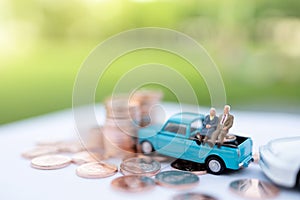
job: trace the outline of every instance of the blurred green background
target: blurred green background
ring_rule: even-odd
[[[266,110],[271,111],[300,112],[300,1],[294,0],[254,0],[250,1],[230,0],[130,0],[75,0],[71,1],[61,0],[0,0],[0,124],[5,123],[49,112],[71,107],[72,103],[72,93],[74,81],[82,63],[96,45],[113,35],[125,30],[141,27],[162,27],[177,30],[192,37],[205,47],[218,66],[222,75],[226,89],[228,102],[238,109]],[[121,58],[112,65],[127,66],[145,62],[150,54],[154,61],[163,63],[182,70],[189,78],[194,87],[199,89],[202,97],[201,105],[210,105],[209,96],[203,84],[199,87],[198,79],[194,77],[192,71],[185,67],[186,64],[177,57],[163,53],[159,54],[150,50],[130,54],[128,58]],[[101,93],[97,93],[96,100],[101,101],[105,96],[110,94],[113,83],[108,80],[107,89]],[[164,100],[169,101],[174,101],[174,96],[167,91]]]

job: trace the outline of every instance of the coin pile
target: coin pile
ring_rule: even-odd
[[[28,150],[21,154],[25,159],[31,159],[31,165],[33,168],[49,170],[52,169],[59,169],[67,166],[72,163],[79,165],[93,162],[97,162],[106,158],[103,153],[99,148],[98,150],[94,148],[90,150],[86,149],[79,141],[41,141],[37,143],[37,146],[32,149]]]
[[[158,112],[161,110],[155,109],[155,106],[159,105],[162,98],[163,98],[163,94],[161,91],[155,90],[140,90],[135,92],[134,92],[130,99],[131,102],[136,102],[139,106],[141,117],[141,119],[139,125],[142,127],[144,127],[151,124],[160,123],[160,118],[161,113]]]
[[[106,119],[103,128],[104,144],[105,154],[109,157],[117,157],[121,156],[122,157],[125,155],[136,152],[136,144],[135,140],[138,126],[137,125],[140,120],[140,113],[138,105],[132,102],[130,103],[128,97],[124,96],[113,96],[105,101],[106,115]]]
[[[104,162],[105,158],[101,157],[101,154],[97,152],[92,153],[87,151],[73,152],[81,149],[73,147],[67,149],[66,144],[79,144],[76,142],[40,142],[36,148],[36,151],[32,150],[26,152],[22,154],[23,157],[32,159],[31,162],[31,167],[42,170],[51,170],[63,168],[71,164],[72,162],[79,165],[76,170],[77,176],[84,178],[103,178],[115,175],[118,171],[118,166]],[[152,189],[157,184],[165,187],[169,187],[179,189],[186,189],[196,185],[199,183],[199,177],[193,173],[185,171],[173,170],[160,172],[161,168],[161,164],[156,160],[148,156],[142,156],[138,157],[133,157],[125,159],[120,165],[120,172],[124,175],[116,178],[111,182],[111,186],[115,189],[128,192],[140,192]],[[242,179],[231,182],[229,186],[230,190],[236,194],[246,198],[264,199],[268,198],[275,197],[279,194],[279,189],[275,186],[269,183],[256,179]],[[197,193],[185,193],[174,196],[174,199],[209,199],[213,200],[217,198],[205,194]],[[182,170],[192,170],[189,168],[190,164],[182,160],[176,160],[175,164]],[[58,154],[61,151],[65,153],[68,152],[73,154],[72,158],[66,155]],[[202,166],[197,166],[192,163],[192,167],[202,170]]]
[[[105,100],[106,117],[105,122],[103,127],[104,145],[106,155],[112,157],[126,157],[128,154],[137,152],[136,138],[138,128],[148,125],[151,123],[157,123],[157,119],[158,113],[155,112],[154,106],[158,104],[162,98],[163,94],[159,91],[141,90],[134,92],[131,96],[125,95],[114,95],[109,98]]]

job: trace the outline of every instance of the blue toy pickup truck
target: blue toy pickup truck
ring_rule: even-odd
[[[218,149],[216,145],[212,148],[207,144],[201,144],[197,138],[197,134],[201,133],[202,123],[204,119],[204,115],[184,112],[172,115],[164,125],[154,125],[142,128],[138,131],[138,141],[141,146],[142,153],[148,154],[154,151],[164,155],[191,161],[198,163],[204,163],[208,171],[213,174],[222,174],[226,168],[228,169],[237,170],[243,167],[247,167],[252,160],[252,142],[251,138],[236,135],[232,135],[235,139],[231,141],[224,141],[223,145]]]

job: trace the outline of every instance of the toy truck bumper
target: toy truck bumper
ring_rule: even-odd
[[[248,156],[243,160],[239,163],[239,168],[246,167],[248,167],[250,163],[254,161],[253,157],[251,156],[253,155],[250,155]]]

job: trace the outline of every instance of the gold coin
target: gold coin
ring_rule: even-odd
[[[118,170],[117,166],[109,164],[102,162],[91,162],[93,163],[88,163],[80,165],[76,170],[76,174],[81,177],[86,178],[103,178],[111,176],[115,174]]]
[[[247,198],[262,199],[271,198],[277,196],[279,193],[279,189],[275,186],[272,184],[256,179],[240,179],[242,180],[238,180],[231,182],[229,186],[231,191],[238,195],[244,197],[242,198]]]
[[[151,189],[155,186],[155,182],[153,179],[146,176],[134,175],[128,175],[126,176],[118,177],[111,182],[112,187],[118,190],[129,192],[140,192],[145,191]]]
[[[47,170],[57,169],[62,168],[68,166],[71,162],[71,158],[61,155],[43,155],[45,156],[40,156],[35,158],[31,160],[31,165],[33,168]]]

